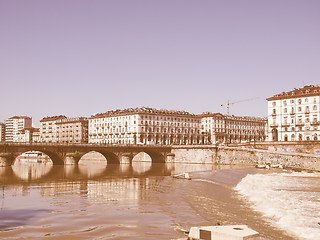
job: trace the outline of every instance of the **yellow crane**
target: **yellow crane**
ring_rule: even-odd
[[[251,101],[256,99],[259,97],[254,97],[256,98],[245,99],[233,102],[230,102],[228,99],[228,102],[224,104],[221,104],[221,106],[227,106],[227,115],[229,115],[229,113],[230,105],[242,102]]]

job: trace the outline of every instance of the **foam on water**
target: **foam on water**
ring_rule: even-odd
[[[247,175],[235,188],[245,199],[250,201],[253,205],[253,208],[263,213],[267,220],[271,222],[275,226],[286,231],[290,234],[300,239],[320,239],[320,200],[320,173],[294,172],[285,172],[281,173],[257,174],[251,175]]]

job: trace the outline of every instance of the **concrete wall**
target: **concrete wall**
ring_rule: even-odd
[[[226,165],[250,165],[255,166],[261,164],[280,164],[284,167],[296,168],[308,170],[313,170],[320,171],[320,155],[311,154],[284,152],[256,149],[244,148],[230,147],[190,146],[182,147],[180,146],[172,149],[172,153],[175,155],[174,160],[175,163],[219,164]]]
[[[280,164],[286,167],[297,168],[309,170],[315,170],[320,171],[320,156],[318,155],[297,153],[292,153],[272,151],[265,150],[251,149],[244,149],[238,148],[224,147],[222,148],[218,148],[217,152],[216,161],[217,164],[234,164],[238,165],[245,164],[253,165],[262,164]]]
[[[211,164],[215,163],[216,155],[216,147],[212,146],[180,146],[176,148],[174,147],[173,146],[172,152],[175,156],[174,158],[174,162],[179,163],[195,163],[200,164],[198,163],[205,164]]]

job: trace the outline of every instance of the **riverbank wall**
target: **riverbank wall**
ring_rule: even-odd
[[[218,147],[216,157],[216,164],[245,165],[243,164],[254,165],[277,165],[281,164],[285,168],[292,168],[299,169],[320,171],[320,156],[315,154],[296,153],[288,152],[281,152],[268,150],[254,149],[241,148],[233,147]]]
[[[254,166],[259,165],[281,165],[286,168],[292,168],[310,170],[320,171],[320,154],[311,154],[290,152],[286,152],[251,148],[239,147],[233,147],[199,146],[187,146],[183,147],[179,146],[179,148],[173,148],[172,152],[174,155],[174,162],[181,163],[213,164],[228,165],[250,165]]]

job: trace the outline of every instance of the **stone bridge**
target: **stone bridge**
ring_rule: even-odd
[[[83,156],[87,153],[93,151],[100,153],[104,156],[109,163],[114,164],[131,163],[134,156],[135,156],[139,153],[143,152],[148,154],[154,163],[163,163],[169,161],[171,162],[174,157],[171,146],[151,145],[104,145],[82,144],[74,144],[70,145],[64,144],[41,144],[7,143],[0,143],[0,166],[8,166],[12,165],[17,157],[23,153],[30,151],[39,151],[49,156],[54,165],[77,164],[81,158]]]

